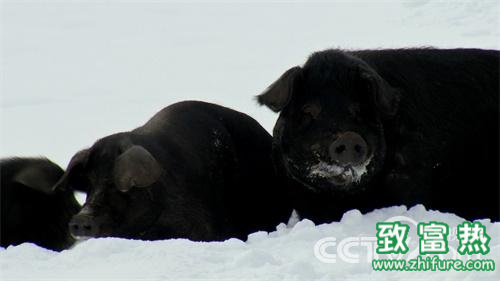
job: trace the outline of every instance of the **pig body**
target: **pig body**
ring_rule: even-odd
[[[75,236],[101,237],[106,236],[151,240],[173,238],[185,238],[205,241],[226,239],[232,237],[243,239],[250,233],[260,230],[272,230],[278,224],[286,220],[291,211],[288,202],[282,199],[283,192],[273,168],[271,156],[272,138],[256,121],[244,114],[217,105],[194,101],[187,101],[171,105],[160,111],[144,125],[129,132],[118,133],[98,140],[93,146],[76,154],[71,161],[65,175],[58,185],[79,189],[86,189],[88,194],[82,210],[70,223],[70,229]]]

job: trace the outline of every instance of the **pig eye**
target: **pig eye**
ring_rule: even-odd
[[[315,104],[308,104],[304,105],[301,109],[303,113],[304,114],[309,116],[314,119],[317,119],[319,115],[321,112],[321,106],[317,104],[313,103]]]
[[[307,127],[313,120],[312,116],[307,114],[301,116],[299,121],[300,127]]]
[[[359,117],[361,109],[359,104],[355,103],[353,104],[351,104],[348,108],[349,112],[351,115],[351,116],[355,117]]]

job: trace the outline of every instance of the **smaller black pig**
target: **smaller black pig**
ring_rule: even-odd
[[[174,104],[163,109],[144,125],[131,131],[114,134],[98,140],[92,147],[81,151],[74,156],[57,188],[68,188],[88,191],[87,198],[82,210],[72,220],[69,226],[72,234],[77,237],[119,237],[132,239],[151,240],[174,238],[185,238],[201,241],[220,240],[232,237],[243,239],[250,233],[261,230],[271,230],[290,215],[291,210],[286,200],[282,200],[283,192],[274,171],[271,158],[272,138],[254,119],[236,111],[212,104],[194,101],[187,101]]]
[[[59,251],[67,248],[74,243],[67,226],[71,218],[79,211],[80,207],[73,194],[70,190],[65,191],[52,188],[64,172],[59,166],[44,158],[11,158],[0,160],[1,183],[0,187],[1,201],[1,234],[0,239],[2,248],[11,245],[16,245],[26,242],[31,242],[48,249]]]

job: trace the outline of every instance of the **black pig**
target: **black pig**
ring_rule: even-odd
[[[57,189],[53,191],[53,186],[60,178],[64,172],[59,166],[44,158],[11,158],[0,160],[1,183],[0,187],[1,199],[1,232],[0,239],[2,248],[11,245],[16,245],[26,242],[34,243],[42,247],[57,251],[65,249],[72,245],[74,241],[68,230],[68,224],[73,215],[79,211],[80,207],[71,190],[64,191]]]
[[[410,206],[421,202],[428,208],[453,212],[468,219],[481,218],[499,219],[499,99],[499,74],[500,52],[492,50],[466,49],[410,49],[346,51],[331,49],[312,54],[303,67],[297,66],[288,70],[258,98],[258,102],[281,114],[273,130],[275,163],[294,184],[290,189],[295,207],[301,215],[317,222],[326,222],[337,219],[347,210],[355,208],[365,211],[386,206],[404,204]]]
[[[244,114],[217,105],[194,101],[187,101],[174,104],[163,109],[144,125],[129,132],[118,133],[98,140],[93,146],[78,153],[71,160],[65,174],[57,186],[64,188],[87,190],[87,199],[80,213],[73,217],[69,227],[73,235],[79,237],[104,237],[108,236],[147,240],[174,238],[185,238],[204,241],[220,240],[232,237],[243,239],[250,233],[260,230],[272,230],[278,224],[286,220],[291,210],[286,201],[273,168],[271,155],[272,138],[255,120]]]

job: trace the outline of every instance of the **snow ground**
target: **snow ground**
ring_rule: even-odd
[[[279,225],[274,233],[260,232],[251,234],[247,242],[233,239],[222,242],[198,243],[180,239],[148,242],[109,238],[88,240],[77,245],[72,249],[57,253],[27,244],[0,250],[0,271],[2,280],[141,280],[299,280],[440,280],[500,280],[500,272],[497,267],[496,271],[404,272],[381,272],[372,270],[371,263],[367,262],[370,253],[364,244],[376,235],[375,224],[397,216],[402,216],[418,221],[436,221],[447,222],[451,229],[464,220],[454,215],[425,210],[424,206],[417,206],[408,210],[404,207],[393,207],[379,210],[363,215],[357,209],[346,213],[340,222],[315,226],[311,221],[303,220],[292,226]],[[485,220],[481,222],[486,226],[487,233],[491,238],[490,244],[491,252],[483,258],[495,260],[496,265],[500,264],[500,223],[491,223]],[[336,237],[337,246],[328,248],[326,253],[333,254],[337,253],[336,263],[325,263],[316,258],[314,248],[320,239]],[[346,256],[360,261],[352,264],[341,258],[339,251],[341,241],[351,237],[356,244],[352,244],[350,249],[345,250]],[[413,258],[418,238],[415,225],[405,220],[401,221],[410,225],[409,243],[410,253],[407,257]],[[457,240],[450,240],[449,247],[457,249]],[[454,258],[451,254],[442,258]]]
[[[319,2],[216,2],[71,0],[35,1],[3,0],[0,7],[1,41],[0,126],[0,157],[44,155],[64,167],[74,153],[106,135],[138,126],[167,104],[187,99],[197,99],[218,103],[247,113],[259,121],[270,132],[277,116],[266,109],[258,107],[253,98],[289,67],[303,63],[311,52],[331,47],[352,49],[431,46],[440,47],[459,47],[500,48],[500,2],[496,0],[446,1],[337,1],[333,3]],[[197,243],[181,240],[146,242],[115,239],[96,239],[83,242],[72,249],[58,254],[27,244],[0,250],[0,280],[320,280],[407,280],[500,280],[498,268],[495,272],[374,272],[368,263],[351,264],[340,261],[334,264],[321,263],[313,254],[314,243],[325,237],[334,236],[339,240],[352,236],[375,236],[375,223],[397,215],[408,216],[417,221],[437,220],[457,225],[461,220],[453,215],[426,211],[419,207],[407,211],[399,206],[361,215],[353,210],[340,222],[317,226],[305,220],[290,228],[282,226],[276,232],[252,234],[248,242],[231,240],[220,243]],[[492,249],[487,257],[500,262],[500,223],[486,223]],[[363,259],[367,256],[362,247],[354,247]]]
[[[448,1],[389,1],[283,2],[278,1],[236,2],[216,1],[201,2],[113,0],[30,1],[16,0],[1,0],[2,47],[1,64],[2,69],[0,129],[0,157],[44,155],[64,167],[75,152],[90,145],[99,138],[120,131],[132,129],[144,123],[155,113],[168,104],[187,99],[198,99],[221,104],[245,112],[259,121],[270,132],[277,116],[266,108],[257,106],[254,98],[289,67],[304,63],[309,53],[331,47],[352,49],[426,46],[500,48],[500,30],[499,26],[500,2],[496,0]]]

